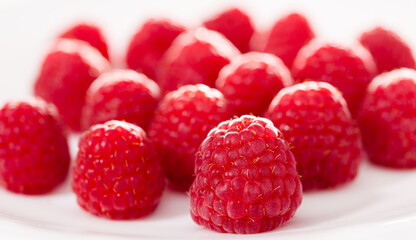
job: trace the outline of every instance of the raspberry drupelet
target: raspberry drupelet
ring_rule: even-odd
[[[358,44],[352,47],[346,47],[335,44],[322,42],[318,40],[314,40],[300,50],[293,64],[292,71],[292,76],[295,82],[312,81],[320,81],[329,83],[340,90],[348,105],[348,108],[354,117],[361,102],[368,85],[376,74],[376,68],[373,60],[368,51]]]
[[[197,85],[187,85],[183,86],[177,90],[169,93],[164,97],[158,107],[149,127],[148,133],[158,152],[161,157],[163,167],[171,186],[175,189],[184,191],[188,190],[194,178],[194,167],[195,155],[200,144],[206,136],[209,131],[219,123],[229,117],[226,107],[226,101],[221,93],[217,90],[198,83]]]
[[[127,66],[131,69],[143,73],[149,77],[149,78],[157,80],[155,78],[157,74],[159,62],[163,55],[178,35],[185,31],[185,27],[168,19],[149,19],[141,26],[131,39],[127,50],[126,59]]]
[[[284,89],[276,96],[265,115],[268,118],[280,129],[292,147],[292,151],[297,162],[297,168],[301,178],[303,190],[331,188],[350,181],[354,179],[358,172],[361,160],[363,156],[360,133],[357,125],[352,119],[344,99],[339,91],[329,84],[322,82],[305,82]]]
[[[381,74],[375,78],[368,88],[366,96],[363,101],[362,109],[359,113],[358,118],[363,138],[364,145],[370,161],[377,164],[393,168],[416,168],[416,162],[416,70],[403,68]]]
[[[161,88],[163,93],[175,90],[181,86],[191,84],[197,84],[201,83],[213,87],[218,76],[219,71],[235,57],[239,54],[238,49],[228,40],[222,35],[217,32],[203,28],[198,28],[181,34],[174,41],[163,57],[160,63],[158,76],[156,78]]]
[[[132,70],[114,70],[114,71],[102,74],[98,79],[94,81],[88,90],[86,96],[85,105],[83,109],[82,122],[83,128],[86,129],[92,125],[105,122],[111,120],[123,120],[137,125],[146,130],[157,106],[160,96],[160,90],[156,83],[145,76]]]
[[[195,161],[195,172],[196,178],[190,189],[191,215],[195,222],[213,231],[244,234],[264,232],[276,228],[293,217],[302,199],[302,186],[296,168],[296,162],[289,148],[289,144],[285,141],[281,132],[273,126],[272,122],[266,119],[245,115],[241,117],[222,122],[216,128],[212,129],[200,146]]]
[[[30,101],[15,101],[7,102],[0,110],[0,185],[14,192],[28,194],[39,194],[48,192],[64,181],[67,175],[70,161],[70,157],[68,147],[64,126],[60,119],[55,106],[47,103],[40,99],[35,99]]]
[[[246,114],[262,115],[267,108],[275,95],[283,88],[292,85],[293,81],[289,71],[281,60],[273,55],[265,53],[252,52],[238,56],[233,59],[230,64],[226,66],[220,71],[219,76],[216,82],[216,86],[224,95],[227,100],[227,108],[230,113],[238,116]]]
[[[52,103],[56,106],[63,121],[67,125],[74,131],[81,131],[81,114],[85,101],[85,95],[90,84],[100,75],[110,69],[109,63],[96,49],[81,41],[75,40],[61,39],[55,45],[52,50],[48,53],[43,62],[38,76],[34,85],[34,91],[35,95],[40,97],[47,101]]]
[[[78,204],[87,211],[95,215],[112,219],[133,219],[152,213],[157,206],[165,185],[164,175],[158,157],[144,131],[136,125],[121,121],[114,120],[101,124],[95,125],[83,133],[79,141],[79,149],[73,169],[73,175],[72,188],[76,195]]]

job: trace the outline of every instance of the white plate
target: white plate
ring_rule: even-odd
[[[189,203],[187,195],[166,190],[155,213],[142,219],[130,221],[114,221],[103,219],[90,215],[79,208],[69,186],[69,179],[51,194],[39,196],[27,196],[15,194],[0,189],[0,239],[115,239],[162,239],[166,238],[181,239],[346,239],[356,238],[389,239],[394,237],[414,239],[416,232],[416,170],[400,171],[377,167],[365,162],[356,180],[352,183],[333,190],[306,193],[301,206],[293,219],[279,229],[267,233],[247,236],[215,233],[194,224],[189,215]],[[2,0],[0,6],[0,101],[30,96],[33,82],[44,54],[57,32],[74,21],[81,19],[92,19],[102,24],[109,39],[114,59],[118,61],[130,37],[143,19],[149,16],[161,15],[175,18],[190,25],[196,26],[202,18],[226,6],[232,5],[232,1],[158,1],[147,2],[131,1],[69,1],[65,2],[49,1],[14,1]],[[304,1],[277,2],[239,1],[237,3],[250,11],[258,25],[269,24],[288,10],[299,9],[306,12],[317,30],[319,36],[342,42],[351,42],[361,31],[373,26],[378,20],[394,29],[406,38],[413,48],[412,42],[416,42],[416,33],[412,24],[416,19],[414,15],[415,5],[411,2],[349,1],[342,4],[323,1]],[[74,156],[76,150],[76,137],[71,137],[71,149]]]

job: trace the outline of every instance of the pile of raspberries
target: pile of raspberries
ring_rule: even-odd
[[[400,36],[380,26],[360,35],[356,44],[349,46],[318,40],[308,20],[297,12],[281,17],[268,32],[257,32],[250,18],[243,10],[232,8],[203,21],[200,26],[190,28],[166,19],[148,19],[133,35],[125,53],[125,69],[113,69],[106,39],[99,27],[89,23],[77,24],[58,35],[44,59],[33,85],[34,97],[24,101],[5,102],[0,111],[0,185],[13,192],[25,194],[48,194],[66,179],[70,167],[72,188],[80,207],[95,215],[111,219],[134,219],[150,214],[155,210],[166,186],[190,196],[190,216],[196,223],[214,231],[243,234],[264,232],[277,228],[292,218],[302,201],[303,192],[340,187],[356,179],[363,158],[389,168],[416,168],[416,64],[410,48]],[[80,134],[76,158],[71,161],[67,141],[68,134]]]

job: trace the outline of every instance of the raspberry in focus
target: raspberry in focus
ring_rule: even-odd
[[[127,66],[131,69],[143,73],[152,79],[155,79],[158,64],[163,55],[170,46],[175,38],[180,34],[185,31],[185,27],[166,19],[149,19],[144,23],[134,35],[131,40],[127,50],[126,59]]]
[[[304,46],[309,43],[309,41],[315,37],[315,35],[309,24],[308,20],[302,15],[298,13],[292,13],[286,16],[285,16],[276,22],[270,31],[266,43],[264,51],[275,55],[281,59],[285,63],[288,68],[291,68],[294,60],[299,50]]]
[[[297,162],[297,168],[300,175],[304,191],[312,189],[320,189],[331,188],[350,181],[354,179],[358,172],[363,153],[360,134],[358,126],[353,122],[345,101],[340,92],[328,83],[312,81],[298,84],[284,89],[275,97],[265,116],[271,120],[277,128],[281,130],[287,140],[292,146],[291,150],[293,153]]]
[[[274,96],[283,88],[292,85],[293,81],[289,71],[281,60],[273,55],[265,53],[250,52],[239,56],[233,59],[230,64],[224,67],[220,72],[216,84],[217,88],[222,92],[227,100],[227,107],[230,113],[238,116],[246,114],[250,114],[259,115],[263,114],[271,102]]]
[[[63,182],[67,175],[70,159],[66,136],[64,132],[64,125],[60,120],[55,106],[47,103],[40,99],[36,99],[31,101],[11,101],[6,103],[0,110],[0,185],[11,191],[18,193],[31,194],[39,194],[48,192],[52,190],[58,185]]]
[[[368,88],[361,110],[358,116],[360,126],[363,138],[364,145],[370,161],[377,164],[393,168],[416,168],[416,70],[403,68],[381,74],[375,78]]]
[[[245,115],[241,117],[220,123],[216,128],[212,129],[200,146],[195,161],[195,172],[196,178],[190,189],[191,211],[191,216],[196,223],[214,231],[244,234],[256,233],[269,231],[280,226],[285,222],[292,218],[301,202],[302,198],[302,186],[296,168],[296,162],[289,148],[289,144],[285,141],[281,132],[273,126],[272,122],[266,119]]]
[[[354,116],[361,102],[367,87],[376,73],[376,67],[368,51],[358,45],[350,48],[328,43],[324,43],[319,41],[313,41],[301,49],[293,64],[292,71],[292,76],[295,82],[312,81],[320,81],[329,83],[340,90],[348,105],[350,112]]]
[[[161,157],[163,167],[172,187],[178,190],[188,190],[194,178],[194,167],[195,155],[199,146],[209,131],[219,123],[229,117],[226,107],[226,102],[222,94],[217,90],[198,83],[197,85],[187,85],[169,93],[165,96],[159,105],[149,127],[148,133],[150,138],[155,145],[157,151]]]
[[[63,38],[80,40],[85,42],[89,44],[93,47],[97,49],[106,59],[109,59],[108,48],[106,40],[100,28],[92,23],[80,23],[74,25],[59,36],[59,37]]]
[[[80,121],[82,109],[84,105],[85,95],[88,88],[95,79],[104,72],[109,70],[110,66],[107,60],[94,48],[78,40],[74,40],[60,39],[44,59],[38,76],[34,86],[34,91],[35,95],[40,97],[49,102],[53,103],[57,107],[62,119],[72,130],[77,131],[81,130],[81,125]]]
[[[201,83],[213,87],[218,76],[220,70],[231,61],[231,59],[239,54],[238,49],[229,41],[223,36],[215,31],[208,30],[204,28],[199,28],[182,34],[176,38],[161,60],[159,73],[157,78],[163,93],[175,90],[184,85]]]
[[[404,67],[409,68],[416,68],[416,63],[412,51],[406,42],[399,36],[395,33],[389,30],[385,29],[381,27],[377,27],[364,33],[360,36],[359,40],[364,47],[367,48],[373,57],[376,64],[379,73],[390,71],[395,69]]]
[[[95,80],[87,91],[82,121],[85,130],[92,125],[105,122],[111,120],[123,120],[137,125],[146,130],[157,106],[160,96],[160,90],[156,83],[145,76],[132,70],[116,70],[101,75],[97,80]]]
[[[72,188],[76,195],[78,204],[87,211],[98,216],[113,219],[133,219],[152,213],[157,206],[165,185],[164,176],[158,157],[144,131],[136,125],[121,121],[114,120],[101,124],[96,125],[83,133],[79,141],[79,149],[73,171],[73,177]]]
[[[240,9],[236,8],[232,8],[218,14],[209,19],[203,22],[203,26],[208,29],[216,31],[222,34],[229,40],[243,53],[249,52],[249,43],[254,31],[254,27],[252,22],[249,16],[245,12]]]

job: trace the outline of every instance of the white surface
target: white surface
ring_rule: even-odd
[[[0,239],[113,239],[117,237],[123,239],[171,238],[176,239],[350,239],[391,239],[395,237],[402,239],[414,239],[416,235],[416,170],[400,171],[381,168],[365,163],[362,168],[358,177],[353,183],[334,190],[306,193],[302,204],[294,218],[280,229],[262,234],[247,236],[215,233],[202,228],[193,223],[189,215],[189,204],[187,195],[166,191],[156,212],[149,217],[132,221],[112,221],[95,217],[81,210],[76,203],[75,196],[70,192],[69,181],[49,195],[39,196],[22,196],[0,189]],[[359,33],[379,22],[394,29],[406,39],[413,48],[416,46],[416,32],[413,25],[416,19],[414,1],[284,1],[237,1],[69,1],[18,1],[0,0],[0,104],[4,103],[7,99],[22,98],[31,94],[33,82],[42,59],[54,36],[65,27],[78,20],[87,19],[100,23],[109,39],[111,51],[115,60],[120,59],[130,37],[144,19],[150,16],[168,16],[191,26],[196,26],[204,18],[226,6],[239,5],[248,10],[259,27],[267,26],[290,10],[299,10],[306,13],[320,37],[344,43],[351,43]],[[72,152],[76,152],[76,139],[72,139]]]

